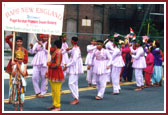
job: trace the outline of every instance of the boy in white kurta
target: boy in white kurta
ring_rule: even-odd
[[[36,53],[32,61],[33,69],[33,74],[32,79],[34,90],[37,98],[38,97],[43,98],[45,93],[47,92],[47,82],[45,76],[47,70],[47,66],[48,52],[46,49],[47,40],[47,38],[48,40],[47,35],[40,35],[40,37],[42,40],[37,42],[33,47],[33,44],[30,44],[31,49],[29,51],[30,54],[32,54]],[[39,87],[39,83],[41,79],[41,84],[40,86],[42,87]]]
[[[137,40],[136,45],[136,49],[131,48],[131,52],[136,55],[132,55],[133,61],[132,67],[135,69],[135,73],[136,83],[138,88],[135,89],[135,91],[139,91],[143,89],[144,85],[143,79],[144,81],[143,74],[143,69],[146,68],[146,62],[144,54],[144,51],[142,47],[142,42],[139,40]]]
[[[111,56],[113,55],[114,47],[113,46],[114,36],[112,35],[108,37],[109,40],[105,46],[106,49],[110,52]],[[110,84],[111,74],[110,72],[109,75],[107,77],[107,84]],[[110,68],[111,70],[112,73],[112,64]]]
[[[113,87],[113,95],[119,94],[120,86],[119,82],[120,84],[120,75],[122,67],[126,66],[125,65],[125,64],[121,55],[121,51],[118,47],[118,40],[114,40],[113,45],[114,49],[112,57],[112,69],[111,76]]]
[[[66,41],[67,37],[66,39],[66,34],[63,34],[61,37],[62,41],[62,45],[61,49],[62,53],[62,59],[61,64],[62,68],[64,71],[63,70],[64,74],[64,79],[66,79],[67,71],[68,70],[64,70],[64,68],[69,62],[68,52],[66,50],[68,47],[68,45]],[[61,91],[61,94],[65,94],[65,92]]]
[[[61,36],[62,40],[62,45],[61,50],[63,55],[62,56],[62,60],[61,65],[63,69],[67,63],[68,65],[69,60],[68,53],[67,54],[66,50],[68,47],[68,45],[66,41],[66,35],[64,34]],[[67,71],[64,71],[64,79],[66,77],[67,73]]]
[[[96,38],[92,38],[91,40],[91,44],[87,46],[87,51],[88,53],[86,57],[85,64],[87,67],[89,65],[89,61],[92,61],[91,56],[93,53],[93,52],[96,48]],[[94,61],[89,69],[87,69],[87,74],[88,86],[89,88],[92,84],[95,89],[96,85],[96,78],[94,73],[93,75],[93,71]]]
[[[69,73],[69,80],[68,85],[69,83],[69,88],[71,92],[74,99],[74,100],[69,103],[72,104],[78,104],[79,102],[79,97],[78,84],[78,80],[79,74],[82,74],[83,72],[83,64],[81,56],[81,52],[79,46],[77,45],[78,39],[77,37],[72,37],[71,44],[72,42],[73,48],[72,47],[71,51],[68,47],[67,51],[70,50],[69,52],[71,54],[69,62],[65,67],[64,70],[68,69],[67,70],[67,73]]]
[[[96,76],[97,90],[97,96],[95,97],[98,101],[99,100],[103,99],[106,86],[107,81],[107,77],[110,72],[111,58],[111,56],[109,52],[107,51],[109,50],[104,49],[103,46],[103,41],[99,40],[97,42],[97,48],[98,49],[94,50],[92,57],[92,60],[94,60],[94,63],[93,72]],[[91,62],[90,65],[92,65]],[[91,61],[92,62],[93,64],[93,61]]]

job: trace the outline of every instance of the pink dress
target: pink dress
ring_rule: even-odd
[[[153,73],[153,67],[154,61],[154,57],[152,53],[148,53],[150,54],[147,54],[146,59],[146,61],[147,67],[143,70],[148,73]]]

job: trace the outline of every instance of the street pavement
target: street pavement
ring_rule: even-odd
[[[137,87],[134,81],[132,82],[123,82],[121,85],[121,91],[119,95],[112,95],[112,89],[111,85],[108,85],[105,92],[103,100],[95,100],[96,92],[97,92],[96,88],[88,88],[87,85],[86,77],[86,73],[79,77],[79,88],[80,92],[79,93],[80,103],[76,105],[70,105],[69,102],[73,99],[71,94],[68,88],[68,77],[62,86],[62,90],[67,94],[61,96],[61,102],[62,106],[61,107],[62,111],[107,111],[111,112],[120,111],[118,112],[125,111],[164,111],[164,85],[160,87],[156,87],[146,88],[141,91],[136,91],[132,90]],[[32,78],[27,78],[27,89],[25,94],[24,111],[50,111],[46,108],[52,105],[52,101],[50,85],[49,86],[48,91],[44,98],[35,98],[32,82]],[[5,102],[8,100],[8,79],[4,80],[4,96]],[[13,111],[15,107],[11,104],[4,104],[4,111]]]
[[[63,91],[67,94],[61,95],[61,112],[71,111],[72,112],[84,111],[85,112],[89,111],[93,112],[97,111],[110,112],[125,112],[123,111],[130,112],[142,111],[146,112],[148,111],[157,112],[155,111],[163,112],[164,110],[164,102],[165,104],[164,97],[164,80],[163,82],[163,86],[157,87],[146,88],[141,91],[136,91],[132,90],[137,87],[136,86],[135,78],[134,77],[132,82],[123,82],[119,85],[121,85],[121,91],[119,95],[112,95],[112,86],[108,85],[105,92],[103,100],[95,100],[95,97],[97,92],[96,88],[88,88],[86,78],[86,72],[84,74],[80,75],[79,80],[79,100],[80,100],[79,104],[75,105],[70,105],[69,102],[73,100],[73,99],[68,87],[68,76],[67,76],[65,81],[62,86],[62,91]],[[31,74],[33,73],[29,73],[29,77],[27,79],[26,77],[27,84],[25,96],[25,100],[23,108],[24,111],[32,112],[39,111],[45,111],[50,112],[47,108],[52,105],[52,101],[50,84],[49,83],[48,91],[44,98],[35,98],[35,96],[33,88]],[[4,102],[8,102],[8,96],[9,90],[8,81],[9,83],[8,77],[5,76],[8,74],[4,74],[4,94]],[[10,111],[14,111],[14,107],[13,104],[4,104],[4,111],[6,112]],[[30,66],[29,71],[33,72],[30,64],[27,65]],[[5,63],[8,61],[6,57],[10,57],[6,55],[5,59]],[[28,59],[31,60],[31,57]],[[86,70],[86,67],[84,67],[85,69]]]

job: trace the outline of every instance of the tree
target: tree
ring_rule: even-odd
[[[141,34],[142,35],[147,35],[148,27],[148,23],[149,25],[149,35],[152,36],[160,36],[161,35],[155,24],[151,21],[153,20],[151,19],[148,20],[147,19],[143,25],[143,28]]]

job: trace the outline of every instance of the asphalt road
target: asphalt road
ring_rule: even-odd
[[[80,103],[76,105],[70,105],[69,102],[73,100],[71,93],[69,93],[68,84],[68,77],[66,80],[63,84],[62,86],[62,90],[68,93],[66,94],[61,96],[61,110],[64,111],[75,111],[73,112],[80,111],[107,111],[111,112],[118,111],[118,112],[125,111],[158,111],[163,112],[164,110],[164,84],[160,87],[156,87],[146,88],[141,91],[136,91],[132,90],[137,87],[136,86],[135,82],[123,83],[121,85],[121,93],[118,95],[112,95],[112,88],[110,84],[106,89],[103,100],[95,100],[95,98],[97,90],[94,88],[88,88],[87,85],[86,77],[86,73],[79,77],[79,89],[84,91],[80,91],[79,94]],[[25,94],[26,96],[25,102],[23,108],[24,111],[50,111],[46,108],[52,105],[52,98],[50,92],[51,92],[50,85],[49,83],[49,87],[48,92],[45,98],[35,98],[34,93],[33,87],[32,83],[31,78],[27,78],[27,90]],[[7,101],[8,95],[8,80],[4,80],[4,95],[5,101]],[[14,111],[14,107],[13,104],[4,104],[4,111]]]

